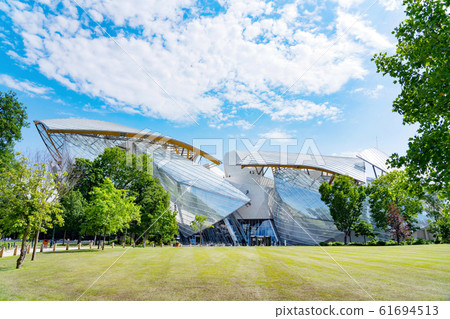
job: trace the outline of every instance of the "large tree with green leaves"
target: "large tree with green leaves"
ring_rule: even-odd
[[[107,149],[93,161],[86,159],[77,159],[72,173],[80,177],[76,185],[76,189],[82,193],[88,200],[93,187],[99,186],[107,177],[111,179],[116,188],[128,190],[127,191],[136,198],[136,202],[141,208],[141,221],[139,225],[133,222],[132,231],[142,234],[139,238],[143,238],[144,244],[149,237],[153,240],[166,242],[171,241],[177,232],[176,214],[170,210],[170,194],[163,188],[158,179],[152,176],[152,159],[148,154],[144,154],[137,156],[117,147]]]
[[[133,227],[134,230],[142,234],[143,234],[143,246],[145,247],[148,238],[156,242],[163,243],[170,243],[174,238],[178,231],[178,228],[176,220],[176,212],[173,212],[170,208],[170,195],[160,184],[158,179],[152,179],[150,180],[142,181],[144,185],[140,185],[141,183],[134,184],[132,188],[136,195],[136,201],[141,207],[141,223]]]
[[[57,195],[57,186],[53,180],[54,176],[47,173],[46,164],[36,164],[30,167],[27,158],[21,157],[13,166],[0,165],[0,211],[2,212],[0,224],[5,234],[20,233],[22,238],[21,252],[16,267],[21,268],[25,259],[27,251],[26,246],[26,241],[32,232],[43,231],[57,224],[62,225],[63,221],[61,215],[59,201],[53,200]]]
[[[140,206],[136,205],[134,201],[136,199],[132,196],[128,196],[125,190],[115,188],[113,182],[107,177],[104,182],[98,187],[94,187],[90,194],[90,201],[88,206],[86,209],[86,214],[83,229],[86,232],[103,234],[103,242],[105,242],[106,234],[116,233],[128,227],[131,221],[135,221],[139,222],[140,218]]]
[[[417,135],[410,139],[409,148],[405,156],[393,155],[391,163],[396,167],[405,167],[410,180],[432,193],[444,190],[447,198],[450,198],[450,129],[450,101],[449,97],[450,89],[449,81],[450,77],[450,0],[432,0],[428,1],[404,0],[406,19],[392,32],[398,39],[395,54],[390,56],[386,53],[375,54],[374,58],[378,72],[395,78],[394,83],[401,84],[401,92],[393,103],[393,110],[402,115],[404,124],[419,124]]]
[[[423,204],[417,195],[416,189],[409,179],[405,171],[395,170],[381,176],[372,182],[368,188],[369,202],[372,220],[377,228],[384,230],[388,230],[389,227],[388,222],[389,211],[394,210],[393,206],[397,207],[400,213],[408,224],[411,230],[415,229],[415,224],[417,220],[417,215],[423,211]]]
[[[21,102],[18,101],[15,92],[10,91],[6,93],[0,91],[0,159],[6,162],[14,158],[13,151],[14,143],[22,138],[21,128],[28,126],[26,109]]]
[[[338,230],[344,232],[344,241],[347,245],[347,237],[350,237],[351,242],[351,232],[355,224],[359,219],[362,213],[363,203],[366,197],[364,187],[357,185],[355,181],[350,177],[345,175],[341,175],[336,177],[332,185],[324,181],[319,188],[321,198],[329,208],[335,225]]]
[[[85,216],[85,211],[87,206],[87,202],[82,195],[80,191],[76,190],[71,190],[63,196],[60,200],[62,208],[62,213],[64,220],[64,229],[63,244],[66,237],[66,232],[74,233],[78,235],[78,243],[81,239],[81,226],[83,223]]]

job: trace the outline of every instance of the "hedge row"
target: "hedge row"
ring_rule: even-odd
[[[397,242],[393,240],[386,241],[380,240],[372,240],[365,243],[353,242],[351,242],[346,245],[350,246],[392,246],[397,245]],[[422,245],[440,243],[434,241],[422,239],[407,239],[406,241],[400,242],[400,245]],[[342,242],[320,242],[319,245],[322,246],[344,246],[345,244]]]

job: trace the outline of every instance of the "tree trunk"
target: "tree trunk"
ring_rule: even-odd
[[[28,224],[23,235],[21,249],[20,255],[17,261],[16,268],[19,269],[21,268],[25,260],[27,252],[25,247],[26,245],[26,239],[28,235],[29,227],[30,227],[29,224]]]
[[[100,244],[101,240],[100,239],[100,234],[98,240],[97,245],[97,249],[100,249]]]
[[[351,239],[351,231],[350,229],[348,233],[349,237],[349,242],[353,241]]]
[[[202,231],[198,232],[200,233],[200,246],[202,246]]]
[[[148,232],[147,230],[144,234],[143,248],[145,248],[147,239],[148,237]]]
[[[106,235],[104,232],[103,237],[102,250],[104,250],[106,237]]]
[[[94,246],[96,244],[97,234],[95,234],[93,242]]]
[[[78,234],[78,237],[77,244],[80,244],[81,242],[81,234]]]
[[[364,244],[366,244],[366,235],[363,235],[364,240]]]
[[[37,245],[39,237],[40,231],[39,231],[41,224],[39,224],[39,228],[37,229],[35,237],[33,250],[31,260],[34,261],[36,253]]]
[[[345,231],[344,234],[344,244],[347,245],[347,231]]]
[[[63,240],[62,245],[66,244],[65,243],[66,234],[66,230],[64,230]]]
[[[125,231],[124,242],[126,246],[127,234],[127,229],[126,227]]]

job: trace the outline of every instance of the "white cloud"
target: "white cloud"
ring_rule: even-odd
[[[356,156],[359,152],[351,151],[342,151],[344,152],[337,153],[333,153],[332,156],[333,156],[350,157],[355,158]]]
[[[18,90],[19,91],[24,92],[30,95],[41,95],[45,96],[48,93],[52,91],[52,89],[50,88],[38,85],[27,80],[20,81],[6,74],[0,74],[0,84],[2,84],[14,90]]]
[[[338,108],[333,106],[329,106],[328,103],[317,104],[306,100],[301,101],[297,101],[288,103],[290,104],[288,105],[272,111],[270,114],[273,120],[280,120],[284,121],[289,120],[293,120],[304,121],[312,119],[316,117],[320,117],[333,120],[338,120],[341,112]]]
[[[380,4],[388,11],[392,11],[400,9],[402,6],[402,0],[380,0]]]
[[[376,29],[371,26],[369,22],[361,20],[356,16],[347,12],[338,9],[337,28],[340,32],[345,33],[349,35],[354,37],[362,42],[367,46],[375,49],[380,50],[386,49],[392,47],[392,45],[387,38],[387,37],[377,32]]]
[[[374,89],[362,88],[358,88],[351,91],[349,92],[353,94],[356,93],[362,93],[367,96],[371,98],[378,98],[379,94],[384,88],[384,86],[382,85],[377,85]]]
[[[268,132],[259,134],[259,137],[269,139],[290,139],[294,137],[294,135],[293,134],[278,128]]]
[[[276,8],[274,3],[256,0],[247,1],[227,0],[220,14],[201,16],[202,8],[196,8],[194,0],[165,1],[156,3],[148,1],[95,1],[79,0],[80,4],[92,18],[106,28],[113,38],[108,38],[72,1],[41,1],[42,4],[25,5],[18,2],[10,2],[8,7],[2,7],[12,19],[14,27],[23,39],[24,51],[8,54],[21,62],[35,66],[46,76],[57,81],[72,90],[103,99],[114,110],[184,122],[200,116],[211,119],[211,126],[218,128],[233,125],[247,129],[251,127],[248,121],[237,118],[239,114],[218,120],[217,115],[231,109],[253,108],[265,111],[275,120],[307,120],[315,118],[336,119],[340,112],[338,108],[325,103],[317,104],[307,100],[311,94],[325,95],[337,92],[351,79],[361,79],[368,73],[363,64],[368,53],[389,46],[389,42],[366,21],[358,21],[344,34],[356,18],[342,9],[338,9],[337,19],[330,24],[336,26],[336,33],[321,29],[319,13],[314,14],[314,20],[301,2]],[[188,18],[184,18],[186,8],[191,12]],[[279,15],[267,15],[274,11]],[[281,95],[289,87],[288,94]],[[43,9],[47,4],[51,10]],[[353,6],[360,1],[352,1]]]

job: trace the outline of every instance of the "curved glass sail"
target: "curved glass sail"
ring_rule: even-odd
[[[279,234],[282,244],[295,245],[317,245],[318,243],[333,240],[342,240],[342,232],[337,229],[330,214],[329,209],[322,200],[318,190],[322,182],[329,182],[330,176],[326,176],[316,172],[312,171],[289,169],[279,169],[274,172],[275,188],[273,212],[273,216],[276,228]],[[362,220],[369,220],[369,211],[367,203],[365,203],[361,217]],[[383,232],[378,234],[380,238],[387,239],[387,235]]]
[[[190,235],[194,232],[188,227],[196,215],[207,216],[207,224],[213,224],[229,215],[250,201],[250,199],[224,179],[200,165],[194,163],[176,154],[171,154],[169,161],[165,154],[158,150],[153,151],[154,163],[154,173],[160,180],[164,188],[170,192],[173,205],[178,214],[177,218],[180,225],[180,230],[185,236]]]

